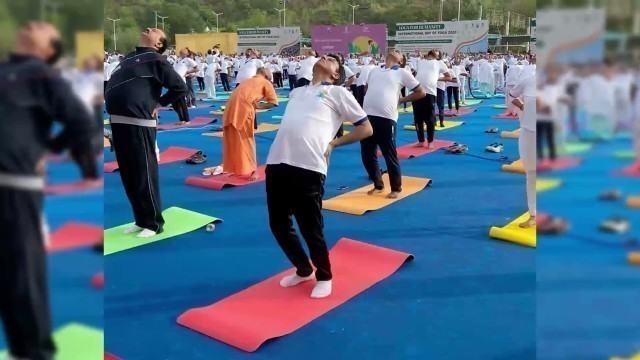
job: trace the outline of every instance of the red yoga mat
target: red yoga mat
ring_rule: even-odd
[[[455,110],[446,110],[444,114],[445,117],[451,117],[467,115],[472,113],[475,112],[475,109],[465,107],[461,107],[458,114]]]
[[[47,248],[47,252],[55,252],[76,249],[78,248],[92,246],[101,242],[103,238],[103,227],[87,224],[70,222],[65,224],[54,232],[50,234],[50,242]]]
[[[102,188],[104,184],[103,180],[98,181],[81,181],[72,183],[55,185],[47,185],[45,188],[44,193],[50,195],[60,195],[80,192],[85,191],[94,190]]]
[[[432,153],[444,148],[454,145],[454,142],[441,140],[434,140],[432,149],[427,149],[427,147],[418,147],[418,142],[413,143],[399,147],[397,149],[398,159],[408,159],[421,156],[427,154]],[[381,152],[378,150],[378,156],[382,156]]]
[[[217,119],[215,118],[200,117],[196,117],[189,122],[189,124],[182,125],[170,124],[161,124],[157,126],[158,131],[159,130],[169,130],[182,128],[189,127],[200,126],[209,124],[217,122]]]
[[[105,352],[104,355],[104,360],[122,360],[122,359],[116,356]]]
[[[258,179],[254,181],[249,181],[249,176],[233,176],[230,174],[225,174],[216,176],[204,177],[190,177],[186,179],[185,184],[198,187],[214,190],[221,190],[226,187],[231,186],[243,186],[264,181],[266,177],[265,170],[265,164],[257,168]]]
[[[575,167],[579,165],[582,161],[580,158],[562,157],[553,161],[546,159],[538,162],[537,167],[537,172],[546,172],[566,169]]]
[[[198,150],[180,147],[173,147],[173,146],[160,153],[160,160],[159,165],[181,161],[185,160],[195,154]],[[112,162],[104,163],[104,173],[111,173],[115,171],[119,168],[116,160]]]
[[[639,161],[627,167],[620,171],[619,172],[620,175],[636,177],[640,177],[640,161]]]
[[[207,307],[191,309],[180,316],[177,321],[181,325],[248,352],[256,351],[261,344],[268,340],[289,334],[338,306],[394,273],[407,261],[413,259],[413,255],[344,238],[342,238],[330,252],[333,276],[333,292],[329,297],[321,299],[313,299],[309,296],[316,281],[309,281],[290,288],[281,288],[279,282],[284,276],[292,274],[294,270],[290,269]]]
[[[517,120],[518,118],[518,116],[516,115],[507,115],[507,113],[506,111],[501,114],[497,116],[493,116],[492,118],[497,119],[504,119]]]
[[[91,280],[91,283],[94,288],[101,289],[104,287],[104,275],[103,273],[99,273],[99,274],[94,275]]]

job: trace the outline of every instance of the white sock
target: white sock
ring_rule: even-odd
[[[139,238],[148,238],[156,235],[157,233],[154,231],[148,229],[144,229],[136,236]]]
[[[311,280],[314,278],[313,272],[310,276],[306,277],[301,277],[296,274],[285,276],[280,282],[280,286],[285,288],[295,286],[303,282]]]
[[[128,228],[124,230],[124,234],[130,234],[142,231],[144,229],[134,224]]]
[[[314,287],[312,291],[311,296],[313,298],[322,298],[326,297],[330,295],[332,291],[332,282],[333,281],[330,280],[326,281],[318,281]]]

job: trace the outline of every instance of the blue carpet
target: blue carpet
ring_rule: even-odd
[[[218,191],[210,191],[184,185],[185,177],[200,174],[202,167],[178,163],[163,165],[160,170],[163,207],[177,206],[222,218],[224,222],[212,234],[201,230],[106,257],[107,286],[105,290],[106,349],[126,359],[279,359],[299,359],[302,353],[306,359],[455,359],[467,357],[471,351],[476,359],[535,359],[535,250],[489,239],[488,232],[491,225],[503,225],[526,211],[524,176],[502,172],[499,157],[506,154],[512,161],[518,158],[517,141],[483,133],[489,126],[511,131],[519,127],[517,121],[491,119],[497,112],[492,106],[504,100],[490,100],[482,103],[474,114],[462,117],[466,125],[437,133],[435,137],[470,145],[470,156],[445,155],[441,152],[402,162],[403,175],[433,178],[433,186],[386,208],[360,217],[325,211],[326,239],[332,247],[342,236],[414,254],[416,259],[382,282],[290,335],[268,342],[251,355],[182,327],[176,323],[176,318],[187,309],[211,304],[290,267],[270,232],[268,225],[264,183]],[[354,189],[369,184],[360,160],[359,144],[334,150],[326,186],[326,199],[341,194],[337,187],[344,186]],[[203,150],[208,156],[208,167],[221,163],[221,139],[201,136],[203,130],[183,129],[179,131],[162,132],[159,136],[159,147],[182,146]],[[118,174],[105,175],[105,227],[112,227],[131,221],[131,213]],[[264,163],[275,132],[257,134],[258,163]],[[496,141],[505,143],[505,154],[485,154],[483,147]],[[259,122],[273,122],[272,115],[283,115],[286,103],[273,110],[259,115]],[[398,146],[416,141],[415,132],[398,130]],[[175,122],[177,118],[174,112],[161,112],[161,122]],[[399,129],[411,122],[411,114],[400,116]],[[210,108],[191,110],[193,116],[203,116]],[[114,155],[105,151],[105,161],[112,161]]]

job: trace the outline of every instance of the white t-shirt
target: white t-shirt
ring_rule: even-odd
[[[308,57],[300,62],[300,67],[297,73],[299,79],[303,78],[308,80],[311,81],[313,76],[313,68],[319,59],[315,57]]]
[[[208,65],[207,66],[205,74],[206,77],[215,78],[216,74],[216,71],[220,70],[220,65],[217,63],[215,62]]]
[[[186,82],[185,75],[186,77],[187,72],[191,70],[197,66],[196,62],[192,59],[187,57],[181,59],[180,60],[179,58],[173,66],[174,69],[182,79]]]
[[[223,74],[228,74],[228,69],[232,66],[232,62],[228,60],[224,59],[222,59],[220,63],[220,73]]]
[[[536,75],[536,65],[524,65],[520,74],[520,78],[523,79],[532,75]]]
[[[290,62],[289,63],[288,74],[291,75],[297,75],[299,64],[297,61],[292,61]]]
[[[466,69],[464,68],[460,65],[455,65],[450,69],[450,73],[458,80],[451,82],[446,82],[446,85],[452,87],[460,87],[462,84],[464,78],[459,75],[464,74],[466,74]]]
[[[437,60],[426,60],[422,59],[424,60],[419,60],[416,69],[417,73],[416,78],[419,82],[424,88],[427,94],[435,96],[437,95],[437,87],[438,79],[448,70],[444,62]]]
[[[396,121],[398,120],[398,102],[402,87],[413,90],[420,86],[418,80],[411,75],[408,71],[397,66],[391,68],[374,68],[369,73],[367,82],[368,86],[367,92],[364,99],[363,108],[366,113],[371,116],[377,116]]]
[[[349,67],[345,66],[344,65],[345,75],[345,82],[352,77],[355,76],[351,69]]]
[[[119,61],[115,61],[117,62],[113,62],[107,65],[106,69],[104,71],[104,81],[109,81],[114,69],[120,64]]]
[[[205,62],[199,62],[198,64],[197,62],[198,73],[196,73],[197,77],[203,77],[205,76],[205,72],[207,65]]]
[[[367,116],[350,92],[340,86],[334,86],[327,83],[320,83],[294,89],[290,94],[290,98],[278,132],[268,155],[267,164],[285,164],[317,172],[326,175],[328,166],[324,154],[329,144],[334,138],[343,121],[347,121],[357,125],[361,122],[366,120]]]
[[[512,65],[507,69],[506,78],[506,85],[509,86],[515,86],[517,83],[520,77],[521,72],[523,67],[520,65]]]
[[[363,65],[361,68],[360,74],[358,78],[355,83],[358,86],[363,86],[367,84],[367,82],[370,71],[377,67],[374,65]]]
[[[522,78],[510,92],[510,95],[515,98],[522,98],[524,103],[525,110],[520,116],[521,127],[531,131],[536,131],[536,113],[537,115],[536,100],[537,93],[536,84],[536,76],[528,76],[527,78]]]
[[[264,63],[258,59],[244,59],[240,64],[240,69],[238,70],[238,74],[235,81],[237,85],[246,80],[251,78],[256,75],[258,68],[265,67]]]

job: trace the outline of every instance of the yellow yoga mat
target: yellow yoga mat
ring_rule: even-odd
[[[221,116],[224,114],[224,111],[218,110],[214,110],[209,113],[210,115],[214,115]],[[257,109],[256,111],[257,113],[261,113],[271,111],[269,110],[261,109]]]
[[[559,187],[562,183],[562,181],[558,179],[552,179],[538,178],[536,184],[536,190],[538,193],[547,191],[552,190]]]
[[[631,207],[632,208],[636,208],[640,209],[640,196],[632,196],[628,198],[627,199],[627,206]]]
[[[436,132],[437,131],[447,130],[464,124],[464,122],[460,121],[446,121],[445,119],[444,123],[445,127],[439,127],[439,122],[435,128]],[[408,130],[415,131],[416,127],[413,125],[407,125],[403,127],[404,130]]]
[[[280,125],[278,124],[277,124],[262,123],[258,125],[258,129],[253,132],[255,133],[261,133],[273,131],[278,130]],[[223,134],[223,131],[220,131],[216,132],[212,132],[204,133],[201,135],[205,136],[222,138]]]
[[[511,132],[509,131],[502,131],[500,137],[502,138],[519,139],[521,129],[517,129],[517,130]]]
[[[506,172],[510,172],[517,173],[525,174],[526,173],[524,169],[524,167],[521,160],[517,160],[511,164],[502,166],[502,170]]]
[[[413,113],[413,108],[414,107],[410,106],[406,108],[406,110],[403,108],[399,108],[398,111],[400,114],[410,113]]]
[[[637,355],[633,355],[630,357],[612,357],[608,360],[640,360],[640,353],[635,354]],[[630,255],[631,257],[631,254]]]
[[[355,215],[362,215],[369,211],[375,211],[387,206],[422,190],[431,184],[431,179],[402,176],[402,191],[397,199],[387,199],[386,197],[390,191],[388,174],[383,174],[383,180],[386,185],[384,193],[372,195],[366,194],[369,190],[373,189],[373,185],[368,185],[325,201],[323,204],[323,209]]]
[[[631,264],[636,265],[640,265],[640,252],[632,252],[628,254],[628,262]],[[640,354],[638,354],[638,360],[640,360]],[[636,359],[635,357],[632,359]]]
[[[519,224],[524,222],[529,218],[529,214],[525,213],[504,227],[491,227],[489,234],[491,238],[507,241],[531,247],[536,247],[536,227],[525,229],[519,227]]]

